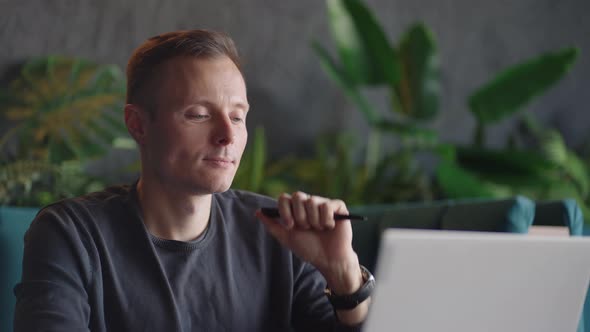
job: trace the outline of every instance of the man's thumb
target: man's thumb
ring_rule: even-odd
[[[285,246],[287,243],[288,234],[288,230],[281,224],[279,220],[274,218],[270,218],[266,216],[258,210],[256,213],[256,217],[263,223],[270,234],[275,238],[283,245]]]

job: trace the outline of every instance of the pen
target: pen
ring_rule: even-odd
[[[351,215],[335,214],[334,215],[334,220],[338,221],[339,220],[349,220],[354,221],[352,220],[366,221],[368,218],[364,216],[349,214]],[[272,218],[279,218],[280,214],[277,208],[260,208],[261,212],[266,216]]]

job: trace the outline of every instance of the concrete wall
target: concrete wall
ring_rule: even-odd
[[[146,38],[159,33],[177,29],[204,28],[224,30],[234,37],[244,58],[252,112],[249,117],[249,126],[264,125],[270,138],[270,149],[273,154],[308,151],[317,135],[327,130],[348,129],[363,135],[366,131],[362,118],[320,69],[318,61],[309,46],[311,39],[316,39],[325,45],[331,45],[324,2],[315,0],[284,1],[252,0],[248,1],[144,0],[112,0],[94,1],[72,0],[12,0],[0,2],[0,75],[6,74],[13,65],[33,56],[48,54],[61,54],[88,58],[99,62],[114,63],[124,67],[131,51]],[[412,22],[423,21],[435,32],[440,51],[442,72],[442,114],[434,125],[446,140],[465,142],[470,139],[474,123],[466,107],[466,96],[503,67],[545,51],[572,45],[581,48],[582,54],[572,73],[548,94],[531,105],[530,109],[547,122],[562,129],[569,144],[578,145],[587,139],[590,126],[587,98],[590,93],[590,19],[590,0],[521,0],[517,1],[449,0],[367,0],[368,5],[375,11],[392,41],[397,41],[403,30]],[[507,121],[490,131],[489,138],[495,144],[501,143],[512,125]],[[385,102],[376,101],[385,107]]]

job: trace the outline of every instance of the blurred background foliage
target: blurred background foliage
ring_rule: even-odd
[[[360,0],[327,0],[326,4],[333,45],[323,45],[313,40],[311,46],[326,75],[357,109],[370,129],[368,133],[335,132],[317,137],[315,152],[308,156],[286,155],[270,160],[264,130],[258,127],[251,137],[234,182],[234,188],[251,190],[272,196],[297,190],[343,199],[352,205],[476,197],[500,198],[521,194],[536,199],[576,198],[586,214],[590,215],[589,149],[576,152],[566,145],[559,131],[542,126],[528,106],[564,77],[576,61],[578,49],[567,48],[539,55],[506,68],[471,93],[465,102],[476,124],[470,143],[464,144],[444,142],[432,124],[445,113],[440,109],[441,89],[440,62],[435,34],[421,22],[409,26],[396,43],[391,42],[371,10]],[[0,139],[0,204],[40,206],[64,197],[73,196],[100,188],[111,180],[89,174],[87,167],[89,162],[106,157],[109,150],[135,147],[124,128],[122,112],[125,90],[125,77],[117,66],[97,64],[81,59],[51,56],[33,59],[23,66],[19,77],[0,93],[0,116],[12,125]],[[503,148],[491,148],[486,143],[486,129],[510,118],[519,122]],[[372,91],[386,91],[387,109],[381,109],[373,98],[368,98]],[[136,164],[119,171],[139,170]]]
[[[19,76],[11,82],[8,88],[0,92],[0,114],[4,121],[10,122],[10,127],[0,139],[0,150],[2,157],[0,164],[0,204],[7,205],[34,206],[44,205],[62,198],[74,196],[102,188],[105,183],[104,179],[89,174],[86,168],[88,162],[103,157],[113,148],[132,148],[134,143],[128,138],[122,115],[125,92],[125,78],[118,66],[97,64],[81,59],[49,56],[32,59],[23,65]]]
[[[250,168],[259,166],[258,175],[273,169],[273,186],[264,186],[265,176],[258,176],[261,182],[256,187],[274,196],[273,188],[306,190],[315,194],[341,198],[352,204],[364,204],[479,197],[502,198],[520,194],[537,200],[575,197],[586,215],[590,215],[589,177],[590,157],[578,154],[565,145],[563,137],[556,129],[542,127],[527,106],[553,86],[570,70],[578,55],[578,49],[566,48],[528,59],[504,69],[472,93],[466,101],[476,124],[471,144],[453,144],[441,141],[431,125],[436,118],[445,114],[439,109],[440,87],[439,61],[435,36],[424,24],[416,23],[407,29],[397,44],[391,43],[370,9],[359,0],[327,0],[328,17],[336,53],[333,57],[325,47],[313,40],[312,46],[326,74],[359,110],[370,128],[368,137],[356,137],[347,133],[338,133],[318,139],[315,157],[291,161],[278,167],[264,159],[253,160],[265,154],[251,152],[264,148],[261,138],[256,139],[244,160]],[[486,147],[486,129],[508,118],[517,118],[518,125],[503,148]],[[385,112],[376,108],[365,92],[378,88],[388,90],[389,109]],[[242,178],[238,176],[237,187],[251,189]],[[277,170],[283,171],[286,176],[278,176]]]

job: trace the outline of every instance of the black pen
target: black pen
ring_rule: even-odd
[[[352,220],[366,221],[368,218],[364,216],[349,214],[351,215],[335,214],[334,215],[334,220],[338,221],[339,220],[349,220],[354,221]],[[279,210],[276,208],[260,208],[261,212],[266,216],[272,218],[279,218],[280,216]]]

